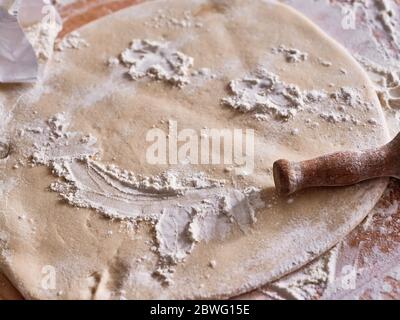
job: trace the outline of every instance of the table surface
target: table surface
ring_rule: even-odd
[[[363,223],[354,230],[341,242],[330,251],[307,266],[279,280],[264,286],[254,291],[235,298],[240,299],[400,299],[400,212],[399,208],[400,194],[400,182],[392,180],[381,199]],[[90,22],[113,12],[138,3],[144,0],[66,0],[67,4],[59,1],[58,9],[63,19],[64,27],[60,37]],[[16,299],[21,298],[17,291],[11,290],[11,286],[7,279],[0,275],[0,299]],[[2,288],[7,288],[7,294],[1,294]]]

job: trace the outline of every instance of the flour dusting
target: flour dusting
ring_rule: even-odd
[[[389,127],[393,136],[400,130],[400,84],[399,80],[400,74],[399,60],[400,56],[400,30],[398,26],[400,22],[400,7],[394,0],[356,0],[350,1],[334,0],[330,1],[318,0],[310,2],[305,1],[285,0],[283,1],[305,14],[346,47],[367,72],[373,82],[387,119]],[[344,69],[339,70],[345,74]]]
[[[48,119],[46,123],[40,123],[36,126],[24,127],[25,138],[30,139],[32,143],[32,147],[29,151],[32,163],[36,165],[45,165],[50,167],[54,170],[59,170],[60,165],[64,160],[81,159],[86,157],[95,155],[98,151],[95,147],[96,140],[93,136],[85,135],[75,132],[67,132],[68,122],[64,114],[58,114]]]
[[[259,289],[265,295],[270,298],[280,300],[308,300],[319,299],[323,294],[330,284],[334,282],[336,277],[336,262],[338,250],[336,247],[328,253],[306,266],[302,270],[286,276],[278,280]]]
[[[245,113],[252,111],[263,114],[268,113],[274,115],[276,118],[284,120],[294,116],[297,112],[303,108],[303,100],[302,93],[299,88],[293,85],[287,85],[281,81],[276,75],[264,69],[258,69],[253,75],[247,76],[242,79],[230,81],[229,87],[233,95],[222,100],[223,103],[233,108]]]
[[[229,87],[232,95],[221,100],[223,104],[238,110],[244,113],[251,113],[256,119],[263,120],[268,120],[267,115],[272,115],[274,119],[286,121],[295,116],[301,111],[306,111],[317,114],[324,120],[331,123],[348,122],[352,123],[356,125],[360,123],[351,113],[347,112],[346,108],[355,108],[359,107],[366,110],[371,107],[368,102],[363,101],[357,89],[347,87],[343,87],[336,91],[330,93],[320,90],[302,90],[297,86],[293,84],[287,84],[280,80],[278,76],[263,68],[259,68],[250,75],[241,79],[230,81]]]
[[[63,51],[67,49],[80,49],[84,47],[88,47],[90,45],[89,44],[86,40],[82,38],[79,32],[75,31],[69,34],[62,39],[56,42],[55,49],[58,51]]]

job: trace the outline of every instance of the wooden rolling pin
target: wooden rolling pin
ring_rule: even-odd
[[[273,173],[276,189],[279,194],[285,195],[289,195],[300,190],[313,187],[344,186],[355,184],[365,180],[382,177],[392,177],[400,179],[400,132],[391,142],[379,148],[356,152],[338,152],[302,162],[292,162],[283,159],[276,161],[273,165]]]

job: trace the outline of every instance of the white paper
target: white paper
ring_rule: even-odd
[[[49,23],[56,23],[61,26],[61,20],[54,7],[45,0],[0,0],[0,83],[22,83],[33,82],[38,79],[40,67],[33,48],[25,35],[23,28],[40,22]]]

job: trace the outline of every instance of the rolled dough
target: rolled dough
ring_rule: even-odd
[[[1,86],[2,117],[0,129],[11,146],[9,156],[2,160],[2,197],[0,205],[0,268],[26,298],[44,299],[67,298],[91,299],[106,298],[204,298],[229,297],[248,291],[304,265],[334,245],[361,222],[378,200],[387,184],[387,179],[369,181],[352,187],[306,190],[289,199],[275,196],[271,173],[272,162],[280,158],[300,160],[339,150],[357,150],[382,144],[389,139],[378,100],[366,75],[353,59],[337,44],[304,17],[287,6],[269,1],[175,0],[147,2],[116,13],[83,27],[79,32],[91,46],[77,50],[66,50],[53,62],[45,79],[35,86]],[[252,174],[237,176],[222,165],[184,165],[186,171],[204,171],[210,178],[227,180],[226,186],[242,187],[253,186],[261,188],[265,207],[256,212],[257,221],[246,233],[236,228],[225,238],[198,242],[185,261],[174,266],[173,280],[167,286],[153,274],[159,260],[154,237],[154,225],[142,221],[136,225],[108,217],[89,208],[77,208],[63,200],[48,188],[57,179],[46,166],[29,167],[29,145],[20,142],[40,123],[61,112],[70,119],[71,130],[96,137],[102,163],[115,164],[120,168],[144,175],[157,175],[173,166],[150,165],[146,159],[146,133],[154,126],[167,130],[169,120],[177,121],[179,127],[200,130],[204,128],[255,129],[255,169]],[[144,78],[134,81],[128,77],[124,66],[108,67],[106,61],[118,55],[135,39],[169,42],[180,52],[194,59],[194,70],[209,69],[216,77],[193,78],[182,88],[167,83]],[[260,66],[280,79],[277,83],[293,95],[293,85],[305,95],[310,92],[314,100],[302,99],[301,106],[287,117],[278,117],[264,100],[260,104],[261,114],[220,102],[234,95],[228,84],[240,86],[246,77],[253,77]],[[355,104],[350,96],[339,101],[335,96],[343,87],[357,92]],[[319,103],[315,93],[324,91],[334,103]],[[194,23],[184,26],[178,20],[186,15],[188,10]],[[291,48],[298,50],[302,58],[296,59],[281,53],[296,54]],[[335,101],[342,106],[337,111]]]

